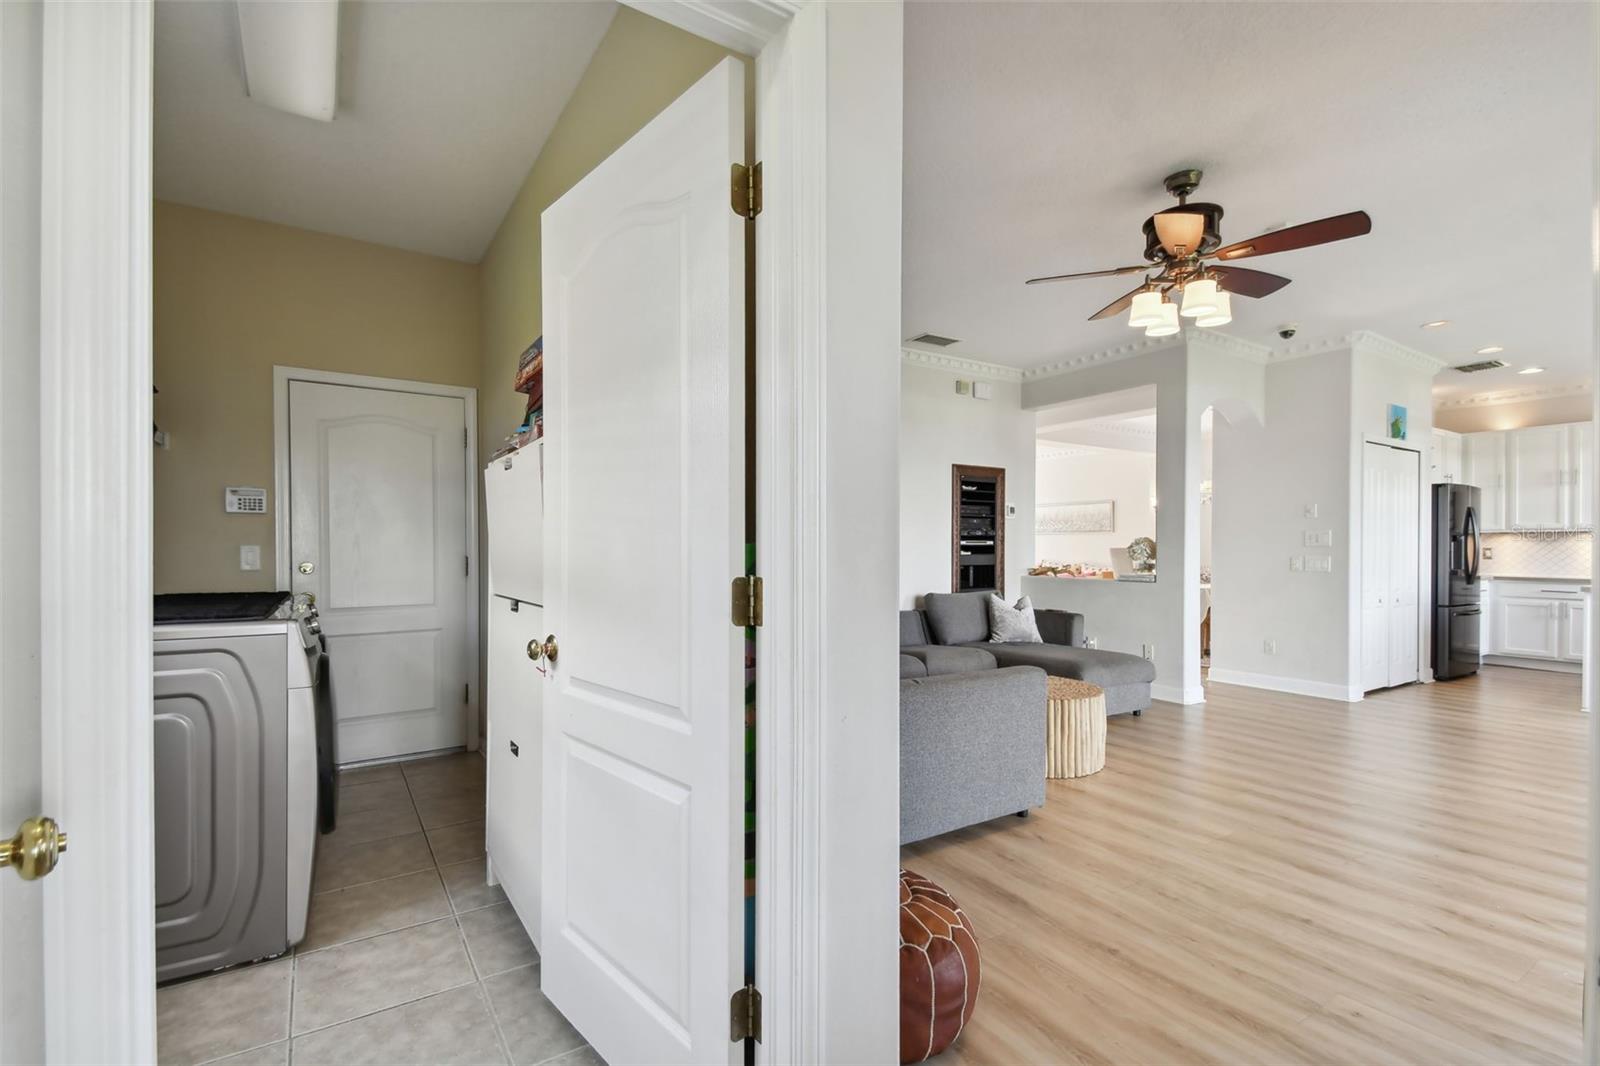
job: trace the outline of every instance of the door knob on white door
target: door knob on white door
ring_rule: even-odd
[[[313,573],[315,569],[315,563],[308,561],[303,561],[298,566],[299,572],[303,575],[309,575]]]
[[[0,867],[11,866],[23,880],[34,880],[50,873],[67,847],[67,835],[52,818],[36,817],[24,820],[15,836],[8,840],[0,840]]]

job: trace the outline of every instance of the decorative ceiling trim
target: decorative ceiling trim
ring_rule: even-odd
[[[621,0],[625,5],[743,55],[756,56],[766,44],[780,33],[801,7],[798,0]]]
[[[1106,449],[1082,445],[1074,445],[1050,441],[1041,440],[1036,442],[1036,458],[1043,460],[1096,456],[1104,453]]]
[[[1588,394],[1593,390],[1589,383],[1579,383],[1574,385],[1504,390],[1439,401],[1435,405],[1436,409],[1458,409],[1491,406]]]
[[[1394,341],[1380,334],[1366,330],[1358,330],[1347,334],[1282,346],[1272,350],[1270,362],[1276,364],[1336,351],[1357,348],[1412,369],[1432,374],[1446,368],[1449,364],[1445,361]]]
[[[1033,381],[1052,377],[1184,345],[1183,333],[1167,337],[1147,338],[1092,353],[1021,371],[1023,381]]]
[[[1020,383],[1024,378],[1025,372],[1014,368],[917,348],[902,347],[902,361],[906,364],[923,368],[945,371],[972,377],[1011,383]]]
[[[1189,327],[1183,335],[1187,343],[1216,349],[1228,355],[1259,365],[1265,365],[1271,360],[1272,350],[1269,346],[1250,341],[1210,328]]]

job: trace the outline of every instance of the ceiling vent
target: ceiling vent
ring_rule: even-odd
[[[925,333],[909,339],[909,343],[917,343],[940,347],[947,347],[960,342],[955,339],[929,333]]]
[[[1464,373],[1476,373],[1501,368],[1507,365],[1503,360],[1490,359],[1452,367],[1456,371]]]

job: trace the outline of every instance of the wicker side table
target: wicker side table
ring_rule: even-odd
[[[1050,676],[1047,681],[1047,779],[1086,777],[1103,769],[1105,760],[1106,716],[1104,693],[1100,687],[1083,681]]]

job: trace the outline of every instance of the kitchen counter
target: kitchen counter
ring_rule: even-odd
[[[1489,581],[1498,580],[1531,581],[1550,583],[1587,585],[1591,583],[1591,577],[1558,577],[1517,574],[1480,574],[1481,579]]]

